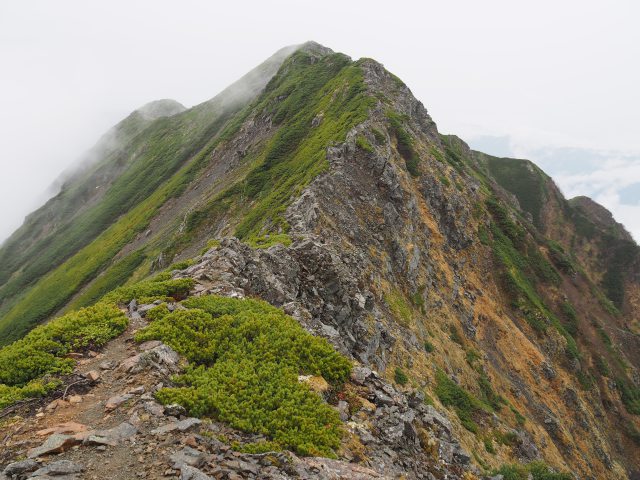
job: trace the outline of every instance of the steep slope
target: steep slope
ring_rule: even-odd
[[[0,253],[0,344],[19,337],[35,324],[62,308],[77,290],[95,277],[146,225],[157,209],[170,198],[177,196],[194,177],[214,145],[225,124],[249,102],[257,96],[285,59],[296,47],[284,48],[213,99],[186,111],[171,101],[163,101],[150,104],[131,114],[104,137],[88,155],[79,172],[74,173],[63,186],[59,194],[30,216],[22,227],[1,246]],[[125,273],[118,273],[116,282],[140,264],[145,255],[139,252],[125,260]],[[59,275],[47,282],[48,277],[56,271]]]
[[[637,246],[600,209],[582,201],[567,202],[548,176],[529,161],[497,158],[471,151],[458,137],[441,135],[423,106],[400,80],[371,59],[352,60],[315,44],[306,44],[287,57],[245,106],[223,114],[210,103],[150,124],[125,151],[137,148],[156,162],[142,174],[133,161],[98,202],[90,217],[104,222],[92,238],[78,235],[66,261],[39,278],[34,264],[19,265],[0,290],[4,297],[0,339],[7,343],[59,309],[90,305],[122,283],[132,283],[165,268],[175,278],[194,279],[193,295],[257,296],[287,311],[309,331],[326,338],[344,355],[382,375],[392,396],[403,395],[398,404],[375,395],[373,418],[359,410],[344,413],[348,432],[341,458],[362,463],[383,475],[419,477],[438,463],[453,465],[450,475],[471,475],[539,459],[582,478],[633,478],[640,470],[638,450],[640,402],[638,315],[640,275]],[[424,401],[451,412],[452,424],[446,438],[431,433]],[[121,182],[138,182],[115,217],[97,215]],[[85,227],[78,217],[70,219],[67,229]]]

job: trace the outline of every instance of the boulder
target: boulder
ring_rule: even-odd
[[[3,474],[7,477],[11,478],[11,477],[34,471],[40,467],[39,463],[32,459],[27,459],[20,461],[11,463],[3,470]]]

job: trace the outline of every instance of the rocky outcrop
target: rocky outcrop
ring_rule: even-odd
[[[30,421],[35,425],[42,419],[72,418],[68,421],[39,430],[26,441],[12,441],[9,448],[19,455],[24,445],[32,442],[33,437],[48,437],[42,443],[28,451],[29,459],[10,463],[5,466],[0,479],[63,479],[96,478],[95,454],[112,459],[105,468],[110,472],[136,458],[136,478],[156,478],[160,472],[169,477],[178,474],[183,479],[265,479],[306,478],[363,480],[392,478],[463,479],[465,473],[474,471],[470,456],[455,438],[454,429],[446,414],[425,403],[425,397],[419,392],[404,394],[368,367],[354,367],[348,387],[349,395],[335,404],[344,421],[347,440],[339,459],[300,457],[288,451],[258,454],[242,453],[241,448],[232,446],[264,440],[264,436],[240,432],[218,422],[206,421],[186,416],[184,408],[178,405],[158,405],[144,385],[156,378],[166,378],[166,362],[139,362],[141,354],[162,351],[171,359],[178,355],[166,345],[153,341],[137,346],[139,352],[122,359],[116,345],[94,359],[97,364],[111,361],[120,365],[99,378],[100,391],[84,393],[79,408],[67,410],[68,402],[59,403],[52,409],[45,409]],[[87,419],[97,407],[107,412],[102,421],[113,426],[97,428],[78,422],[77,414]],[[131,330],[144,325],[145,321],[136,312],[145,311],[146,305],[134,305],[130,308]],[[318,386],[317,392],[329,400],[330,390],[322,387],[321,378],[307,377],[300,379]],[[133,473],[115,472],[110,478],[132,478]],[[16,432],[32,428],[27,421]],[[177,362],[172,367],[172,371],[180,371]],[[107,398],[106,392],[120,392]],[[219,283],[211,288],[226,287]]]

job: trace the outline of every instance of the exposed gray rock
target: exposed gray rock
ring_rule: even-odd
[[[148,413],[155,416],[160,416],[164,415],[165,409],[165,407],[158,403],[154,401],[148,401],[143,404],[143,407],[147,413]]]
[[[107,360],[102,362],[99,364],[100,369],[105,370],[111,370],[115,369],[118,365],[117,361],[111,360]]]
[[[35,471],[40,467],[39,463],[32,459],[27,459],[20,461],[11,463],[3,470],[3,474],[9,477]]]
[[[61,434],[53,434],[40,446],[30,450],[28,456],[30,458],[35,458],[46,454],[59,453],[82,442],[74,436]]]
[[[212,478],[204,473],[198,469],[188,465],[183,465],[180,470],[181,470],[181,474],[180,479],[183,480],[212,480]]]
[[[118,445],[121,441],[129,439],[135,436],[138,431],[135,426],[128,422],[124,422],[119,425],[111,429],[105,430],[98,430],[89,435],[84,439],[83,443],[91,445],[107,445],[114,446]]]
[[[194,418],[189,418],[176,422],[170,423],[166,425],[159,427],[151,431],[152,434],[157,435],[163,435],[172,431],[178,430],[183,432],[196,425],[202,423],[200,419]]]
[[[189,447],[185,447],[184,449],[174,453],[170,456],[173,468],[178,469],[182,469],[185,465],[193,467],[200,467],[211,458],[211,456],[193,448]]]
[[[164,414],[168,416],[179,417],[185,414],[186,414],[186,409],[182,406],[178,404],[171,404],[164,406]]]
[[[67,460],[59,460],[46,465],[34,472],[32,476],[33,478],[49,476],[53,476],[55,477],[76,474],[84,471],[84,467],[77,463]]]
[[[132,394],[123,394],[111,397],[107,401],[104,408],[108,411],[114,410],[121,405],[134,397]]]

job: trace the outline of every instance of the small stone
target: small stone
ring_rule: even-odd
[[[181,469],[185,465],[196,467],[203,465],[210,457],[210,455],[190,447],[186,447],[181,450],[174,453],[169,457],[172,463],[172,467],[176,469]]]
[[[341,399],[338,403],[337,407],[340,417],[341,421],[347,421],[349,418],[349,405],[346,401],[342,400]]]
[[[156,416],[160,416],[164,415],[165,409],[163,406],[154,401],[148,401],[143,404],[143,408],[150,414]]]
[[[196,468],[188,465],[184,465],[181,469],[181,473],[180,480],[212,480],[212,478]]]
[[[367,379],[371,377],[373,374],[372,370],[366,367],[357,367],[352,370],[351,379],[356,383],[361,385],[365,384]]]
[[[115,369],[118,365],[117,361],[111,360],[106,360],[108,361],[104,361],[99,364],[99,368],[103,370],[111,370]]]
[[[139,386],[130,390],[128,393],[134,395],[139,395],[144,394],[146,390],[144,386]]]
[[[72,395],[68,397],[68,399],[69,403],[73,404],[77,404],[82,403],[82,397],[79,395]]]
[[[112,397],[108,399],[105,405],[105,409],[108,411],[114,410],[119,406],[133,397],[133,395],[129,394],[123,394]]]
[[[172,431],[176,430],[183,431],[187,430],[193,426],[201,423],[200,419],[190,417],[181,421],[171,423],[155,429],[151,431],[152,434],[157,435],[163,435]]]
[[[133,356],[128,358],[121,362],[119,366],[119,369],[123,370],[126,372],[132,371],[138,364],[140,361],[140,355],[135,355]]]
[[[182,442],[186,445],[195,448],[199,445],[198,444],[196,437],[194,435],[190,435]]]
[[[69,405],[69,403],[64,400],[60,399],[56,399],[47,405],[45,408],[46,411],[53,411],[60,407],[64,407]]]
[[[128,422],[124,422],[119,425],[111,429],[92,432],[94,433],[86,437],[83,443],[90,445],[117,446],[122,441],[134,437],[138,431],[135,426]]]
[[[165,415],[170,416],[178,417],[185,414],[186,413],[186,409],[182,406],[178,404],[171,404],[164,407],[164,411]]]
[[[100,377],[100,372],[97,370],[92,370],[84,374],[85,378],[93,382],[96,382]]]
[[[202,423],[200,419],[189,417],[177,423],[177,429],[184,432],[185,431],[191,428],[191,427]]]

